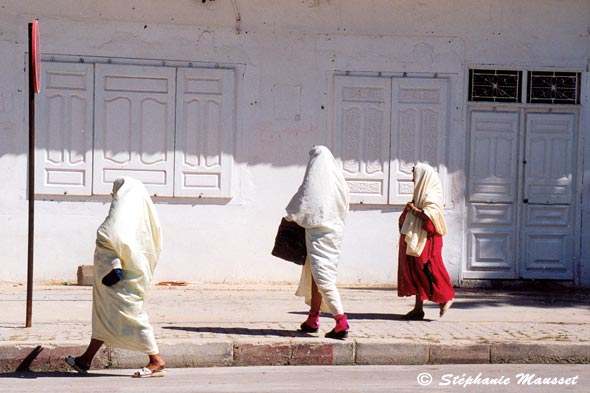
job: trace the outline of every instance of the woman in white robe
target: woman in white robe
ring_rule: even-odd
[[[143,352],[149,356],[149,363],[133,375],[134,377],[163,376],[165,363],[160,354],[147,314],[143,309],[143,303],[160,254],[162,242],[159,218],[149,195],[143,184],[138,180],[128,177],[116,179],[113,185],[113,198],[107,218],[98,229],[94,256],[93,289],[92,332],[91,341],[85,353],[76,358],[69,356],[65,361],[79,372],[84,373],[89,369],[93,358],[103,344],[125,349]]]
[[[318,332],[320,311],[330,312],[335,320],[336,326],[325,336],[329,338],[342,339],[348,336],[349,326],[336,285],[337,269],[340,257],[340,250],[349,204],[349,194],[348,187],[342,173],[329,149],[324,146],[314,146],[309,153],[310,157],[302,183],[297,192],[292,198],[286,209],[287,213],[286,219],[294,221],[305,229],[307,250],[308,256],[303,268],[299,287],[296,294],[303,297],[310,308],[307,320],[301,324],[301,330],[308,332]]]

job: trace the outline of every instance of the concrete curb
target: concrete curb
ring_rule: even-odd
[[[255,340],[221,340],[164,342],[159,344],[161,353],[170,368],[287,365],[402,365],[510,363],[533,364],[545,363],[558,364],[590,364],[590,344],[569,344],[552,342],[542,343],[437,343],[375,339],[359,339],[340,341],[321,339],[313,342],[295,338],[286,340],[265,339]],[[82,353],[86,346],[75,343],[54,344],[43,345],[43,350],[31,364],[30,371],[62,371],[69,370],[63,359],[68,355]],[[106,347],[100,351],[93,363],[93,369],[117,369],[138,368],[146,363],[146,356],[141,353]],[[36,345],[26,344],[0,344],[0,373],[13,373],[24,359],[35,349]]]

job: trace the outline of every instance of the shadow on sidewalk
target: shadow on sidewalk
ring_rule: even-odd
[[[549,292],[543,293],[539,292],[511,291],[488,291],[488,292],[468,290],[457,290],[457,294],[453,308],[456,309],[473,309],[481,307],[503,307],[507,306],[524,307],[533,307],[542,309],[563,308],[590,308],[590,297],[585,293],[561,293]]]
[[[36,372],[32,371],[26,372],[0,373],[0,379],[4,378],[27,379],[50,378],[64,378],[68,377],[77,378],[105,377],[128,377],[125,375],[102,372],[96,370],[84,375],[78,373],[72,372],[59,371],[51,372]]]
[[[294,337],[316,337],[301,331],[291,330],[267,329],[234,328],[212,327],[197,327],[175,326],[163,326],[162,329],[174,330],[178,330],[196,333],[210,333],[224,335],[241,335],[264,336]]]
[[[402,320],[402,314],[384,313],[350,313],[346,312],[347,319],[352,320]],[[293,314],[305,316],[309,314],[306,312],[289,312],[289,314]],[[322,316],[328,317],[331,315],[328,313],[323,313]]]

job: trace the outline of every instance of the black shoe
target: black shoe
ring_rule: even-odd
[[[300,330],[306,333],[317,333],[319,329],[318,328],[314,328],[308,325],[304,322],[300,325]]]
[[[342,340],[348,337],[348,330],[344,330],[339,332],[336,332],[335,329],[332,329],[331,331],[325,334],[325,337],[328,338]]]
[[[74,369],[79,373],[82,374],[87,374],[90,367],[86,365],[79,363],[78,359],[73,357],[74,356],[69,356],[64,359],[66,363]]]
[[[422,311],[418,311],[412,310],[400,318],[403,320],[414,321],[423,320],[425,315],[426,314]]]

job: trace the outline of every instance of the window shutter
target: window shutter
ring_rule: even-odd
[[[93,102],[93,66],[89,64],[42,62],[42,87],[36,102],[35,114],[36,136],[36,149],[35,187],[38,194],[91,195],[92,164]]]
[[[446,178],[446,150],[448,107],[448,79],[436,78],[394,78],[392,84],[392,106],[391,175],[389,199],[389,204],[404,204],[412,199],[413,192],[412,167],[418,162],[425,162],[431,165],[439,174],[445,193],[445,200],[449,201],[449,195]]]
[[[152,196],[173,196],[174,113],[175,97],[175,68],[101,64],[97,64],[95,76],[96,95],[95,116],[95,132],[94,193],[103,195],[111,192],[113,180],[121,176],[130,176],[142,181]]]
[[[335,152],[341,161],[345,178],[349,186],[351,203],[380,204],[387,204],[389,168],[390,126],[391,96],[391,78],[368,77],[335,76]]]
[[[235,79],[234,70],[226,69],[207,69],[179,68],[177,78],[177,107],[175,174],[174,195],[184,197],[217,197],[228,198],[232,196],[232,173],[235,131]]]

